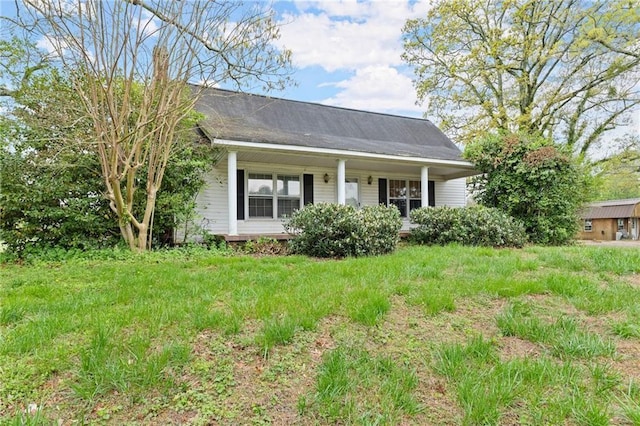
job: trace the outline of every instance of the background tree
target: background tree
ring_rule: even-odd
[[[91,124],[91,142],[88,146],[97,156],[109,206],[116,216],[121,235],[132,250],[145,250],[151,245],[150,231],[158,196],[167,166],[174,155],[181,132],[191,132],[191,128],[180,124],[190,119],[199,89],[188,86],[188,82],[201,81],[218,83],[230,80],[239,87],[263,82],[266,88],[285,84],[289,53],[278,51],[271,43],[279,34],[270,14],[261,9],[259,4],[249,7],[237,2],[228,2],[197,0],[186,2],[133,0],[108,2],[93,0],[81,2],[25,0],[24,12],[30,15],[29,23],[23,18],[22,26],[45,38],[53,48],[61,66],[69,75],[75,92],[82,104],[86,118]],[[137,193],[143,193],[144,207],[138,214],[134,207]]]
[[[577,212],[585,196],[585,174],[572,158],[565,146],[558,146],[547,139],[519,134],[492,134],[468,144],[464,152],[465,157],[474,163],[482,175],[473,179],[474,196],[481,205],[498,208],[513,217],[522,221],[531,242],[543,244],[562,244],[574,238],[577,232],[578,220]]]
[[[632,198],[640,198],[640,136],[625,138],[622,142],[622,148],[620,152],[612,156],[594,164],[594,184],[592,190],[589,194],[589,199],[593,201]]]
[[[408,20],[403,30],[404,50],[403,59],[415,68],[417,89],[420,100],[428,103],[428,114],[433,114],[440,125],[458,141],[466,143],[484,135],[488,130],[537,132],[552,140],[565,143],[575,155],[584,155],[590,152],[601,135],[619,125],[627,124],[630,111],[640,103],[639,89],[640,39],[640,3],[636,0],[508,0],[436,0],[425,18]]]
[[[89,132],[90,124],[87,120],[77,119],[85,116],[68,81],[55,69],[44,67],[46,71],[33,75],[21,83],[18,89],[13,91],[11,103],[4,103],[5,113],[0,119],[0,239],[6,243],[11,252],[19,254],[29,247],[42,247],[51,246],[85,248],[113,244],[114,236],[118,236],[108,204],[100,192],[101,184],[97,158],[89,152],[80,148]]]
[[[4,112],[0,119],[0,241],[4,241],[13,255],[22,256],[33,250],[50,247],[87,249],[113,245],[121,239],[116,218],[103,194],[104,187],[98,159],[92,148],[92,124],[69,80],[60,69],[53,67],[47,59],[46,54],[24,39],[0,40],[4,52],[11,52],[11,68],[0,69],[0,77],[10,82],[0,97],[0,103]],[[179,139],[176,144],[176,159],[166,167],[163,189],[158,196],[152,237],[155,243],[169,243],[179,220],[192,214],[195,196],[204,183],[203,175],[215,163],[218,151],[209,144],[196,144],[190,133],[188,138]],[[138,195],[134,201],[133,210],[137,216],[144,209],[146,200]],[[143,166],[139,177],[144,181],[146,170]],[[187,122],[180,125],[192,126]],[[23,70],[31,70],[28,75]]]

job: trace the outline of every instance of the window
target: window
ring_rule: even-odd
[[[617,225],[618,231],[621,231],[625,229],[624,219],[617,219]]]
[[[249,212],[249,217],[264,218],[273,218],[273,178],[271,174],[262,174],[248,173],[248,180]]]
[[[389,179],[389,203],[395,205],[399,210],[402,217],[408,217],[407,204],[409,207],[409,211],[421,207],[421,181],[399,180]]]
[[[406,181],[400,180],[395,180],[389,179],[389,204],[392,204],[396,206],[400,212],[400,215],[404,217],[406,216],[406,194],[407,190],[406,185]]]
[[[417,208],[421,207],[421,181],[409,181],[409,201],[410,211]]]
[[[300,177],[298,176],[277,175],[277,217],[281,218],[285,216],[291,216],[292,213],[300,208],[300,198],[301,192]]]
[[[301,185],[300,184],[300,176],[280,175],[275,176],[270,174],[248,173],[248,209],[250,218],[281,218],[285,216],[289,216],[296,210],[300,208]]]
[[[591,232],[592,230],[592,220],[590,219],[585,219],[584,224],[584,231],[587,232]]]

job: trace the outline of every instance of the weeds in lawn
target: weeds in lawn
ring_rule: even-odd
[[[52,423],[65,416],[65,421],[118,423],[174,421],[188,423],[226,422],[299,423],[332,422],[345,424],[402,423],[498,423],[514,421],[526,424],[596,424],[621,420],[640,425],[640,386],[629,381],[627,352],[620,345],[621,359],[615,357],[615,342],[625,337],[624,348],[636,348],[640,341],[637,302],[640,290],[625,274],[638,273],[638,251],[592,247],[531,247],[521,250],[451,247],[406,247],[389,256],[321,261],[296,256],[276,257],[233,256],[228,253],[195,251],[103,259],[74,259],[56,263],[34,262],[28,266],[2,265],[0,273],[0,424]],[[447,383],[440,399],[427,399],[434,374]],[[25,407],[37,400],[39,411],[28,418]],[[491,324],[485,323],[499,306],[506,306]],[[534,344],[536,357],[520,358],[518,354],[528,354]],[[575,307],[581,311],[573,317],[566,314]]]
[[[626,320],[628,321],[614,322],[611,325],[611,329],[613,333],[623,338],[628,339],[633,338],[640,339],[640,324],[633,320]]]
[[[415,373],[407,368],[400,366],[391,358],[374,356],[363,350],[341,346],[325,354],[319,369],[316,388],[315,401],[320,415],[331,421],[350,418],[350,422],[361,424],[395,424],[405,415],[412,416],[424,409],[416,400],[413,393],[418,383]],[[298,399],[298,410],[305,413],[309,408],[307,398]]]
[[[559,363],[547,357],[529,358],[519,358],[503,361],[498,357],[495,344],[478,336],[471,339],[465,344],[453,344],[443,345],[435,351],[433,369],[455,384],[458,400],[464,411],[464,423],[469,425],[484,424],[500,424],[504,413],[518,405],[521,420],[527,419],[536,424],[554,424],[563,423],[570,418],[580,424],[602,424],[603,418],[608,421],[610,414],[607,407],[600,402],[600,398],[607,398],[620,383],[619,376],[608,368],[594,367],[591,372],[592,386],[586,386],[587,376],[578,368],[569,363]],[[544,400],[544,410],[539,406]]]
[[[17,323],[24,318],[25,314],[25,310],[21,307],[15,306],[7,306],[0,309],[0,326],[6,326],[11,325]]]
[[[440,283],[436,283],[434,284],[429,282],[415,285],[412,291],[407,294],[407,302],[411,305],[416,306],[422,306],[426,315],[435,315],[441,312],[453,312],[455,309],[455,302],[454,297],[448,289]]]
[[[640,425],[640,385],[632,380],[631,380],[626,388],[624,393],[621,398],[617,399],[620,405],[624,416],[632,425]]]
[[[561,316],[551,323],[545,322],[538,316],[533,314],[533,308],[525,303],[513,302],[495,319],[498,327],[505,336],[515,336],[536,343],[541,343],[550,348],[553,355],[560,357],[578,357],[589,358],[601,356],[614,356],[616,349],[614,343],[608,339],[604,339],[599,335],[579,329],[577,321],[573,318]]]
[[[120,342],[112,328],[100,327],[95,332],[88,346],[80,353],[80,366],[77,375],[77,381],[73,388],[78,396],[87,400],[92,400],[97,396],[113,390],[124,392],[128,391],[132,386],[141,389],[157,388],[168,385],[167,378],[163,373],[169,365],[184,365],[189,359],[189,349],[186,345],[178,343],[166,343],[160,348],[153,348],[151,339],[147,335],[135,334],[125,342]]]
[[[370,289],[365,289],[351,292],[347,299],[347,308],[349,317],[354,321],[369,326],[373,326],[381,322],[391,307],[388,296],[380,292]]]
[[[268,356],[269,352],[274,346],[286,344],[292,341],[298,326],[294,319],[287,315],[287,316],[269,318],[264,320],[262,329],[256,338],[256,343],[261,347],[264,358]]]
[[[622,384],[622,379],[619,372],[612,369],[611,365],[601,364],[596,364],[591,366],[590,371],[593,384],[593,388],[596,395],[603,395],[607,394]]]

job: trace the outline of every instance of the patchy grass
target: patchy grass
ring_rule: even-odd
[[[640,319],[639,251],[631,248],[587,247],[545,248],[537,247],[515,250],[451,247],[405,247],[390,256],[322,261],[295,256],[262,257],[200,253],[127,256],[120,258],[0,266],[0,424],[90,423],[231,424],[640,424]]]

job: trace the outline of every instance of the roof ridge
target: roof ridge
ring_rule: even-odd
[[[411,120],[416,120],[429,123],[435,125],[431,120],[421,117],[412,117],[403,115],[372,111],[363,110],[352,108],[322,104],[317,102],[305,101],[291,99],[247,92],[242,92],[228,89],[206,86],[199,84],[190,84],[205,90],[214,90],[224,92],[231,94],[260,97],[261,98],[296,103],[328,108],[355,112],[360,113],[373,114],[382,116],[386,116]]]
[[[625,199],[617,199],[611,200],[593,201],[587,204],[591,206],[602,205],[612,205],[631,204],[635,204],[640,202],[640,198],[627,198]]]

